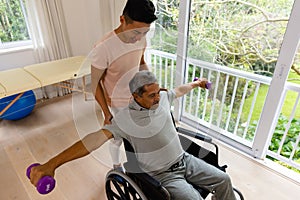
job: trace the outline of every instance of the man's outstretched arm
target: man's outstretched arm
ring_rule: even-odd
[[[181,85],[176,88],[175,87],[175,91],[176,97],[180,97],[188,93],[193,89],[197,87],[205,88],[207,81],[208,83],[207,79],[198,79],[198,80],[185,84]]]
[[[31,169],[30,178],[31,183],[36,186],[40,178],[44,176],[50,176],[54,177],[54,175],[55,169],[67,162],[83,157],[87,155],[101,146],[108,140],[112,138],[113,136],[108,130],[102,129],[98,131],[90,134],[86,136],[81,140],[77,142],[56,156],[52,158],[47,162],[45,164],[34,167]]]

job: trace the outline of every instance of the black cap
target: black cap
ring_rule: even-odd
[[[126,15],[135,21],[142,22],[149,24],[156,20],[157,18],[155,14],[155,8],[153,3],[149,0],[128,0],[125,6],[123,11],[123,15]]]

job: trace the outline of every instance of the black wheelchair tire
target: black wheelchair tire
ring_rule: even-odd
[[[113,170],[112,170],[110,171],[109,171],[106,177],[106,181],[105,185],[106,193],[108,200],[147,200],[146,196],[144,194],[141,190],[132,179],[125,174],[125,173]]]
[[[239,199],[236,200],[244,200],[244,198],[242,194],[238,189],[234,188],[233,188],[235,195],[235,196],[239,198]]]

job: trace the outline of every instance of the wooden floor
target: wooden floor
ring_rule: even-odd
[[[39,102],[31,115],[19,121],[12,121],[0,120],[0,163],[1,167],[0,176],[0,200],[46,200],[50,199],[57,200],[106,200],[104,185],[105,176],[111,166],[110,157],[107,149],[107,145],[98,150],[94,153],[84,158],[69,163],[60,167],[56,172],[57,187],[49,194],[43,196],[37,193],[36,189],[31,185],[25,174],[26,167],[34,162],[44,162],[70,145],[82,137],[90,131],[98,128],[97,121],[101,120],[98,109],[93,101],[84,102],[82,95],[69,95],[71,96],[61,97],[43,102]],[[228,172],[232,178],[233,184],[243,192],[246,200],[284,200],[299,199],[300,186],[297,184],[275,173],[262,165],[257,163],[248,157],[238,153],[227,147],[220,145],[220,163],[229,165]]]

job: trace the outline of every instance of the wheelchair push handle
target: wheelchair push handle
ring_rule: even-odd
[[[205,88],[209,90],[212,88],[212,83],[211,82],[207,82],[205,85]],[[195,81],[200,80],[198,79],[200,78],[196,77],[192,80]]]
[[[43,176],[38,182],[36,187],[37,191],[41,194],[47,194],[51,192],[54,188],[55,186],[55,182],[56,182],[54,178],[50,176]],[[30,179],[31,168],[40,165],[39,163],[34,163],[29,166],[26,171],[26,176]]]

